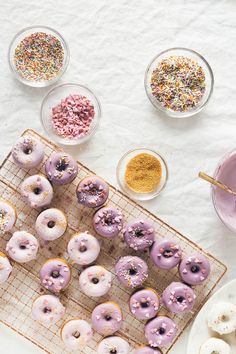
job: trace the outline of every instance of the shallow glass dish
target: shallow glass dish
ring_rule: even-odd
[[[33,87],[45,87],[53,84],[59,80],[66,70],[68,66],[70,54],[69,53],[69,48],[65,40],[60,33],[53,29],[49,27],[45,26],[30,26],[32,27],[27,27],[23,29],[15,35],[10,44],[8,54],[8,59],[11,70],[16,78],[21,82],[26,85]],[[24,38],[33,34],[37,32],[43,32],[55,36],[60,42],[62,46],[64,53],[63,64],[61,68],[56,76],[49,80],[44,80],[40,81],[34,80],[28,80],[21,75],[18,71],[14,63],[14,56],[16,48]]]
[[[162,52],[153,58],[146,70],[145,74],[144,83],[147,96],[154,107],[158,109],[166,114],[171,117],[178,118],[183,118],[192,116],[198,113],[206,106],[209,101],[213,91],[214,82],[214,78],[212,70],[210,66],[206,60],[202,56],[196,52],[190,49],[179,47],[181,48],[174,48],[168,49]],[[156,69],[157,65],[164,59],[165,59],[171,56],[183,56],[194,60],[201,66],[203,70],[205,75],[205,79],[206,87],[203,96],[197,105],[193,108],[186,111],[176,111],[169,109],[165,107],[153,96],[150,83],[151,81],[152,72]]]
[[[168,169],[167,164],[163,157],[158,153],[152,150],[144,148],[138,148],[138,149],[127,151],[129,152],[125,153],[119,161],[117,166],[116,173],[118,184],[122,191],[128,195],[133,199],[138,200],[149,200],[154,198],[159,195],[165,186],[168,179]],[[138,193],[129,188],[125,181],[125,177],[126,167],[129,161],[136,156],[143,153],[146,153],[151,155],[158,159],[161,165],[162,171],[161,179],[159,184],[156,189],[152,192],[148,193]]]
[[[78,84],[70,83],[59,85],[50,90],[44,98],[42,102],[40,114],[41,122],[44,129],[51,139],[61,144],[66,145],[76,145],[81,144],[89,140],[97,130],[101,116],[101,107],[100,103],[98,99],[95,95],[88,87]],[[90,100],[94,107],[95,114],[89,130],[89,133],[83,137],[70,139],[58,135],[54,130],[52,122],[52,108],[59,104],[60,104],[61,100],[73,94],[86,96]]]
[[[223,190],[216,186],[211,185],[212,194],[212,198],[213,204],[217,214],[222,222],[232,231],[236,234],[236,196],[233,195]],[[236,191],[236,149],[235,149],[224,156],[219,163],[216,169],[214,174],[214,178]]]

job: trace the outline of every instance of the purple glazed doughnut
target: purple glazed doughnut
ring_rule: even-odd
[[[164,316],[157,316],[157,317],[146,324],[145,329],[145,336],[148,341],[148,344],[152,347],[164,347],[172,343],[176,335],[177,331],[177,327],[174,321],[168,317]]]
[[[95,213],[93,220],[93,226],[96,232],[101,236],[111,239],[116,237],[122,229],[123,225],[123,216],[121,211],[115,208],[109,207],[105,207],[100,209]]]
[[[123,257],[116,263],[115,268],[115,272],[118,279],[122,284],[128,287],[132,287],[133,288],[139,286],[147,279],[148,275],[148,267],[146,262],[140,258],[135,256],[126,256],[124,257]]]
[[[65,233],[67,226],[67,220],[65,214],[60,210],[56,208],[51,208],[45,210],[39,214],[36,220],[35,227],[37,233],[40,238],[46,241],[52,241],[59,238],[60,237]]]
[[[150,252],[150,256],[155,265],[159,268],[167,270],[171,269],[178,265],[180,263],[182,255],[182,251],[179,245],[178,245],[176,241],[172,240],[163,240],[161,241],[155,241],[152,247]]]
[[[135,250],[144,250],[148,248],[153,244],[154,240],[155,232],[152,224],[148,222],[141,219],[139,220],[134,220],[128,223],[124,231],[124,237],[125,241],[128,245],[129,246]]]
[[[123,320],[122,317],[122,313],[120,308],[119,305],[111,301],[109,301],[96,306],[92,313],[92,325],[93,327],[99,334],[107,336],[107,335],[111,335],[120,329],[122,325]]]
[[[26,137],[20,137],[20,138],[15,145],[12,150],[12,157],[15,163],[19,166],[23,168],[30,169],[38,166],[42,161],[44,157],[44,147],[42,143],[38,140],[28,136],[24,136]]]
[[[52,187],[50,183],[44,176],[40,175],[33,175],[26,178],[21,185],[21,194],[24,200],[29,206],[33,208],[37,208],[44,207],[50,204],[53,197],[53,191]]]
[[[34,301],[32,307],[32,315],[33,319],[45,325],[52,325],[59,321],[64,315],[65,313],[65,308],[57,297],[53,295],[44,295],[37,297]]]
[[[54,258],[46,261],[41,268],[39,274],[40,280],[43,286],[50,291],[53,292],[57,293],[64,290],[68,285],[71,279],[71,270],[69,266],[65,260],[58,258]]]
[[[179,273],[183,282],[184,282],[190,285],[197,285],[201,284],[206,280],[210,273],[210,264],[206,257],[200,254],[196,254],[192,256],[187,256],[183,258],[179,266]]]
[[[137,348],[133,354],[163,354],[161,350],[160,349],[152,348],[148,346],[144,346]]]
[[[162,299],[164,304],[169,311],[173,313],[178,314],[191,311],[194,305],[195,300],[196,296],[194,292],[189,286],[179,282],[172,282],[164,291],[162,295]]]
[[[158,296],[155,290],[150,288],[145,288],[147,289],[143,289],[136,292],[131,296],[129,304],[131,313],[139,320],[148,320],[156,316],[159,308],[159,301]]]
[[[32,260],[36,259],[37,253],[38,252],[39,244],[36,238],[31,234],[25,231],[16,231],[9,240],[6,245],[6,250],[9,256],[14,260],[19,263],[24,263],[29,262]]]
[[[64,185],[72,182],[76,177],[78,173],[78,166],[76,161],[70,155],[63,152],[54,152],[48,159],[46,162],[45,167],[45,172],[49,180],[55,185]]]
[[[76,192],[77,193],[78,203],[90,208],[94,208],[102,206],[106,201],[109,195],[109,187],[107,183],[102,179],[96,176],[91,176],[86,178],[85,178],[78,184]]]

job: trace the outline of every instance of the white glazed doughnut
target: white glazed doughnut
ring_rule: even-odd
[[[7,257],[4,253],[0,252],[0,283],[3,283],[8,280],[9,277],[12,271],[12,267]]]
[[[60,320],[63,316],[65,313],[65,308],[57,297],[53,295],[42,295],[35,299],[32,306],[32,315],[33,319],[45,325],[50,325],[54,324]]]
[[[79,350],[84,348],[92,338],[93,334],[93,333],[92,329],[90,325],[87,321],[78,319],[73,319],[68,321],[63,325],[63,326],[61,330],[61,338],[65,345],[67,347],[71,349]]]
[[[102,340],[99,344],[97,350],[97,354],[126,354],[130,353],[130,347],[127,341],[117,336],[112,336]]]
[[[16,212],[15,207],[9,202],[5,200],[1,199],[0,200],[0,232],[2,232],[3,233],[11,230],[15,223],[17,215]]]
[[[222,335],[231,333],[236,330],[236,306],[230,303],[226,302],[222,302],[214,304],[208,316],[208,326],[216,332]]]
[[[206,341],[206,342],[202,344],[199,354],[231,354],[231,347],[224,341],[220,339],[215,338],[211,338]]]
[[[31,234],[25,231],[16,231],[7,243],[6,248],[6,250],[11,258],[17,262],[21,263],[25,263],[35,259],[37,254],[39,245],[37,239]]]
[[[96,297],[105,295],[109,290],[111,288],[112,282],[112,277],[111,273],[104,268],[100,266],[91,266],[84,270],[81,274],[79,278],[79,283],[81,291],[85,294],[89,296]]]
[[[12,156],[14,161],[18,166],[29,169],[32,168],[36,167],[42,162],[44,155],[44,147],[42,143],[40,141],[28,136],[24,136],[19,139],[15,145],[12,150]]]
[[[80,265],[86,265],[90,264],[97,259],[98,256],[100,252],[100,245],[98,241],[95,237],[91,235],[86,232],[82,233],[79,233],[74,235],[70,240],[67,247],[67,251],[71,260],[75,263],[79,264]]]
[[[53,189],[50,183],[44,176],[40,175],[33,175],[28,177],[22,182],[21,187],[21,194],[25,201],[29,206],[33,208],[37,208],[46,206],[50,204],[53,197]]]
[[[41,239],[48,241],[52,241],[59,238],[60,237],[65,233],[67,226],[67,220],[65,214],[60,210],[56,208],[51,208],[45,210],[39,214],[36,220],[35,228],[38,235]]]

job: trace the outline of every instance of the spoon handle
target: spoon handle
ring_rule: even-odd
[[[227,192],[232,194],[236,196],[236,191],[233,190],[227,186],[222,183],[218,181],[212,177],[203,172],[199,172],[199,177],[216,186],[226,191]]]

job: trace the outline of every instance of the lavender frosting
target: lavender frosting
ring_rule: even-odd
[[[116,237],[122,229],[123,225],[123,219],[122,212],[119,210],[115,208],[109,207],[105,207],[100,209],[95,213],[93,220],[93,226],[96,232],[101,236],[112,239]]]
[[[181,248],[180,247],[175,240],[162,240],[160,241],[155,241],[152,247],[150,252],[150,256],[155,265],[159,268],[167,270],[173,268],[179,264],[181,260],[182,252]]]
[[[180,313],[191,311],[193,307],[195,302],[196,296],[194,292],[190,287],[185,284],[178,282],[172,282],[164,291],[162,295],[162,299],[164,304],[169,311],[173,313],[179,314]]]
[[[94,311],[93,309],[91,320],[92,320],[92,325],[95,330],[102,335],[111,335],[120,329],[122,325],[122,313],[120,307],[115,303],[110,301],[101,304],[95,307]]]
[[[58,258],[54,258],[46,261],[42,267],[39,274],[40,280],[43,286],[47,289],[53,292],[57,293],[65,289],[68,285],[70,281],[71,277],[71,271],[68,265],[65,260]]]
[[[127,256],[123,257],[116,263],[115,268],[115,272],[120,282],[124,285],[128,287],[135,287],[139,286],[147,279],[148,275],[148,267],[145,261],[138,257],[134,256]]]
[[[22,136],[17,142],[13,148],[12,151],[12,156],[15,163],[19,166],[23,168],[30,169],[38,166],[42,161],[44,157],[44,147],[42,143],[38,140],[28,136]]]
[[[196,254],[192,256],[187,256],[183,258],[180,264],[179,269],[179,273],[181,277],[184,282],[190,285],[196,285],[201,284],[206,280],[210,273],[210,266],[209,262],[206,258],[206,257],[201,254]]]
[[[159,307],[159,300],[157,294],[154,290],[150,288],[146,288],[138,291],[133,294],[130,299],[130,310],[131,312],[137,319],[142,320],[147,320],[152,318],[155,317],[158,311]]]
[[[157,317],[149,322],[148,323],[145,327],[145,336],[148,341],[148,344],[152,347],[163,347],[169,345],[174,339],[176,335],[177,331],[177,327],[173,320],[168,317],[164,316],[157,316]]]
[[[102,206],[106,201],[109,195],[109,187],[107,183],[103,180],[100,178],[96,176],[91,176],[86,178],[85,178],[78,184],[76,192],[77,194],[78,202],[83,205],[90,208],[94,208]]]
[[[49,158],[46,162],[45,167],[45,172],[49,180],[55,185],[64,185],[72,182],[76,177],[78,173],[78,167],[77,163],[73,158],[72,156],[63,152],[54,152]]]
[[[137,219],[139,220],[135,220],[128,223],[124,231],[124,238],[126,242],[129,246],[135,250],[144,250],[150,247],[153,243],[155,234],[153,225],[150,223],[141,219]]]

